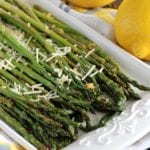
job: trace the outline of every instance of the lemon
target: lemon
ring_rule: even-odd
[[[69,8],[70,7],[75,10],[81,13],[85,13],[89,10],[88,9],[79,7],[71,4],[69,4]]]
[[[94,8],[104,6],[109,4],[115,1],[116,0],[66,0],[68,1],[74,5],[85,8]]]
[[[105,8],[101,8],[100,10],[96,11],[96,13],[94,15],[99,18],[108,23],[112,25],[114,25],[115,20],[115,16],[111,15],[115,13],[116,14],[117,13],[117,9]]]
[[[8,143],[4,143],[0,142],[0,149],[14,150],[19,150],[19,148],[17,148],[17,146],[13,144]]]
[[[116,37],[118,42],[121,46],[140,59],[150,61],[150,0],[124,0],[120,7],[119,7],[115,21],[115,27]]]
[[[23,149],[18,146],[14,144],[11,144],[11,150],[20,150]]]

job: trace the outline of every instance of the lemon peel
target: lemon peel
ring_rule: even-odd
[[[150,0],[143,0],[141,3],[141,0],[124,0],[118,10],[115,21],[115,31],[117,40],[119,44],[129,52],[141,59],[144,60],[150,61],[150,10],[149,8],[150,4]]]
[[[66,0],[68,1],[72,4],[80,7],[87,8],[92,8],[101,7],[109,4],[115,1],[116,0]]]

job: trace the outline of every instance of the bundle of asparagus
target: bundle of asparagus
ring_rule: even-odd
[[[50,150],[60,149],[77,139],[79,129],[83,130],[86,132],[105,125],[113,116],[120,113],[125,109],[126,101],[128,98],[135,100],[140,99],[140,96],[133,90],[132,85],[140,90],[149,91],[150,88],[142,85],[126,76],[121,70],[119,65],[109,56],[91,41],[64,23],[57,19],[49,13],[36,6],[32,8],[20,0],[0,0],[0,15],[1,19],[0,24],[0,118],[10,125],[14,129],[27,140],[41,150],[52,149]],[[105,113],[105,114],[96,125],[92,125],[90,119],[90,113],[95,113],[98,111]]]

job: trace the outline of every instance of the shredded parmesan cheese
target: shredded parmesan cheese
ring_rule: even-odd
[[[26,45],[27,45],[31,42],[32,38],[32,37],[31,35],[27,41],[26,40]]]
[[[52,91],[48,92],[47,94],[43,95],[39,95],[38,97],[39,99],[43,99],[47,101],[50,101],[51,99],[55,99],[60,97],[54,92]]]
[[[85,58],[89,57],[95,50],[96,49],[93,49],[89,51],[85,56]]]
[[[12,86],[11,88],[9,89],[17,94],[22,95],[27,95],[40,94],[44,92],[42,92],[44,88],[40,86],[42,85],[40,84],[38,84],[31,86],[30,85],[26,83],[26,85],[25,83],[26,87],[22,87],[21,85],[14,82],[13,88]]]
[[[55,68],[54,70],[58,75],[58,77],[61,77],[63,72],[63,70],[58,68]]]
[[[0,49],[5,49],[9,51],[7,52],[12,51],[12,49],[0,42]]]
[[[28,25],[26,26],[31,27],[31,24],[29,23],[26,24]]]
[[[39,48],[36,48],[36,60],[38,64],[39,62]]]
[[[26,91],[28,92],[23,92],[23,95],[28,95],[37,94],[41,94],[43,92],[39,91]]]
[[[102,67],[101,69],[97,71],[90,75],[90,77],[93,77],[99,73],[103,73],[101,72],[105,69]]]
[[[14,84],[13,88],[10,88],[11,91],[19,95],[22,95],[21,90],[21,85],[18,84],[14,82]]]
[[[38,90],[39,90],[39,91],[41,94],[44,89],[42,86],[42,84],[37,84],[30,86],[30,85],[26,83],[25,85],[33,91]]]
[[[24,32],[21,30],[19,30],[15,27],[11,25],[7,24],[6,23],[5,27],[8,32],[18,40],[18,42],[22,44],[28,51],[32,52],[32,50],[30,46],[29,45],[29,44],[32,39],[31,35],[28,39],[25,37],[25,32]],[[30,23],[28,23],[28,26],[30,26]]]
[[[77,76],[75,76],[76,79],[80,81],[82,80]]]
[[[67,55],[70,51],[71,53],[71,47],[60,47],[62,48],[56,47],[55,50],[57,51],[51,54],[51,58],[50,56],[46,61],[47,62],[49,62],[56,57],[61,57]]]
[[[93,71],[96,67],[94,64],[89,71],[85,74],[86,75],[82,77],[82,80],[85,80]]]
[[[73,68],[75,69],[70,69],[71,73],[72,72],[79,77],[82,77],[82,74],[79,72],[78,72],[77,68]]]
[[[46,42],[51,46],[53,46],[54,43],[53,43],[52,39],[46,39]]]
[[[58,79],[57,80],[59,84],[63,86],[63,85],[66,81],[68,83],[68,87],[72,81],[72,79],[68,79],[70,78],[66,75],[62,75],[62,77]]]
[[[11,57],[8,61],[7,59],[0,60],[0,69],[9,70],[11,70],[15,68],[16,67],[12,64],[11,60],[12,62],[12,58]]]
[[[22,58],[22,56],[19,56],[16,60],[16,62],[20,62]]]
[[[45,30],[48,31],[49,29],[49,28],[46,24],[45,26]]]

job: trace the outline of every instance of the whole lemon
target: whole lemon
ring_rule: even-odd
[[[150,0],[124,0],[119,9],[116,16],[115,23],[115,27],[116,37],[119,44],[124,48],[137,57],[141,59],[150,61]]]
[[[87,8],[94,8],[104,6],[109,4],[115,1],[116,0],[66,0],[68,1],[72,4],[80,7]]]

